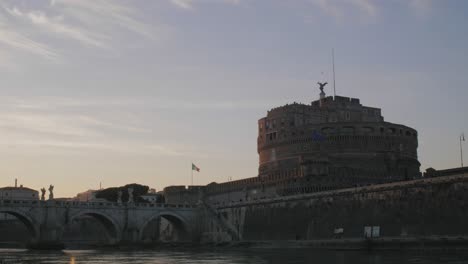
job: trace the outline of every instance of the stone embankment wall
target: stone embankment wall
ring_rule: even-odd
[[[218,221],[208,218],[205,231],[212,234],[219,231],[224,236],[219,236],[218,240],[230,233],[232,238],[235,234],[241,240],[303,240],[332,239],[338,236],[344,238],[364,238],[364,226],[380,226],[380,237],[427,237],[436,236],[455,237],[468,236],[468,175],[450,176],[346,189],[283,197],[262,199],[239,203],[221,204],[214,204],[208,205],[216,210]],[[338,229],[342,229],[343,234],[335,234]]]

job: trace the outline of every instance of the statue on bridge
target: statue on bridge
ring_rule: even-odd
[[[45,201],[46,190],[47,189],[43,188],[41,190],[41,200],[44,201]]]
[[[53,200],[54,198],[53,191],[54,187],[55,186],[51,185],[49,187],[49,200]]]
[[[128,203],[131,204],[134,202],[133,199],[134,201],[133,196],[133,188],[128,188],[128,193],[129,197],[128,199]]]

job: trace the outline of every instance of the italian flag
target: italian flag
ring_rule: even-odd
[[[200,172],[200,168],[199,168],[194,164],[192,162],[192,172],[194,170],[198,172]]]

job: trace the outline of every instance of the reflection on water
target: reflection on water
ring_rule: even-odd
[[[91,250],[76,250],[54,251],[47,252],[41,251],[12,250],[0,249],[0,264],[9,264],[24,263],[31,264],[60,263],[69,264],[88,264],[92,263],[109,264],[144,264],[148,263],[153,264],[197,263],[210,264],[244,264],[251,263],[294,264],[298,263],[337,264],[363,263],[370,264],[382,264],[399,263],[403,264],[428,263],[447,263],[451,264],[468,263],[468,251],[440,252],[430,251],[419,252],[415,251],[407,252],[378,252],[336,251],[301,249],[290,249],[238,250],[222,248],[217,248],[212,250],[169,250],[165,249],[157,250],[131,251]]]

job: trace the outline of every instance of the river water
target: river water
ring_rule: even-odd
[[[468,252],[414,251],[403,252],[393,251],[364,252],[360,251],[336,251],[301,249],[246,249],[240,250],[217,248],[213,250],[170,250],[166,249],[156,250],[128,251],[94,250],[75,250],[53,251],[49,252],[5,249],[0,249],[0,264],[32,263],[37,264],[53,263],[80,264],[96,263],[103,264],[176,264],[192,263],[215,264],[240,264],[253,263],[257,264],[268,263],[279,264],[298,263],[337,264],[380,264],[395,263],[399,264],[414,263],[422,264],[431,263],[468,263]]]

